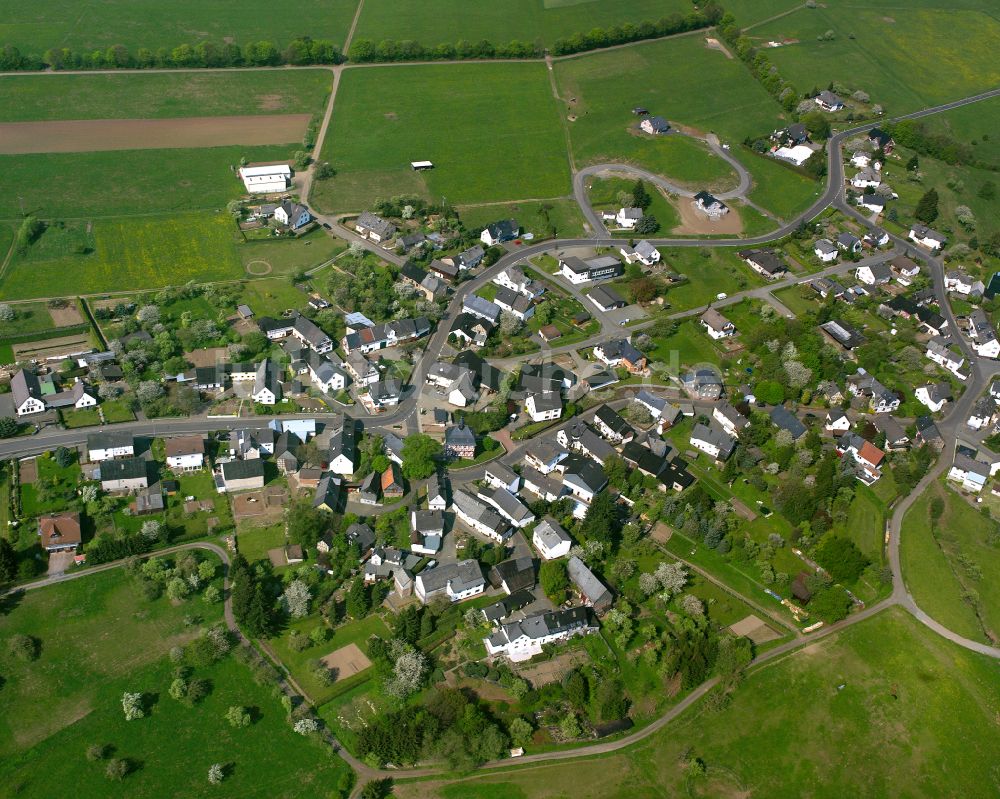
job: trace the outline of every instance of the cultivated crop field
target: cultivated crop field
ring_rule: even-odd
[[[113,290],[144,289],[170,285],[181,285],[192,280],[197,282],[238,279],[246,276],[234,244],[235,231],[232,220],[225,214],[198,214],[189,213],[169,216],[129,217],[96,220],[93,224],[93,252],[80,255],[69,251],[35,256],[30,249],[27,256],[17,256],[0,281],[0,293],[11,299],[73,295]]]
[[[555,39],[589,31],[593,28],[657,20],[675,13],[686,14],[692,7],[684,0],[635,0],[624,5],[616,0],[499,0],[489,3],[472,3],[462,0],[365,0],[355,38],[411,40],[427,45],[456,42],[463,39],[473,41],[484,39],[497,43],[519,40],[551,45]]]
[[[819,8],[805,8],[750,32],[754,40],[799,40],[793,44],[767,51],[772,62],[801,92],[825,87],[832,81],[840,82],[852,91],[862,89],[891,116],[994,88],[1000,80],[1000,62],[996,57],[994,44],[1000,37],[1000,7],[988,0],[917,0],[892,7],[860,7],[855,4],[829,3]],[[832,40],[818,41],[817,37],[832,32]]]
[[[289,70],[173,72],[114,74],[39,74],[7,75],[0,77],[0,122],[97,119],[139,119],[279,114],[318,113],[322,110],[331,85],[331,73],[325,69]]]
[[[232,40],[242,45],[250,41],[269,40],[280,48],[296,37],[308,34],[317,39],[329,39],[339,46],[343,44],[357,6],[356,0],[308,0],[296,6],[295,14],[274,13],[274,6],[262,0],[224,0],[207,4],[198,0],[173,0],[168,4],[152,0],[108,0],[82,8],[72,0],[44,0],[38,3],[7,8],[0,30],[0,42],[14,44],[23,51],[41,53],[50,47],[68,47],[82,51],[122,44],[134,51],[141,47],[153,49],[210,41],[220,45]]]
[[[539,63],[471,64],[369,68],[348,70],[342,78],[322,155],[337,171],[337,177],[314,184],[312,199],[325,211],[363,210],[376,198],[412,193],[457,204],[557,197],[570,193],[570,178],[563,134],[543,64]],[[409,162],[426,159],[435,162],[434,170],[414,174]]]
[[[1000,675],[998,662],[955,647],[895,608],[752,672],[726,708],[710,713],[701,702],[662,731],[623,753],[512,769],[449,784],[434,780],[396,783],[393,794],[400,799],[548,799],[565,794],[565,785],[572,784],[578,799],[629,799],[636,796],[747,796],[790,797],[813,796],[893,796],[905,785],[906,796],[931,799],[985,795],[997,786],[991,752],[1000,746],[1000,733],[994,720],[1000,706],[994,687]],[[689,782],[683,760],[693,756],[705,762],[706,776]]]

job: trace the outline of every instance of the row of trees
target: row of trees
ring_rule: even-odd
[[[887,131],[897,144],[913,150],[920,154],[935,158],[951,165],[967,165],[990,170],[1000,170],[1000,164],[984,161],[978,157],[972,146],[958,141],[948,134],[931,132],[926,125],[916,120],[904,120],[884,126]]]
[[[343,63],[344,57],[332,42],[304,36],[293,40],[283,49],[267,40],[243,44],[229,43],[219,45],[207,40],[194,45],[182,44],[172,48],[161,47],[155,50],[142,47],[133,52],[121,44],[84,52],[62,47],[48,49],[42,55],[22,53],[18,48],[8,45],[0,51],[0,71],[29,71],[50,68],[55,70],[120,69],[217,68],[226,67],[331,64]]]
[[[699,9],[693,10],[686,15],[675,13],[656,21],[646,21],[639,24],[628,23],[614,26],[604,29],[596,27],[585,33],[578,33],[566,38],[556,39],[551,48],[552,55],[564,55],[609,47],[642,40],[657,38],[709,27],[723,18],[723,8],[710,0]]]
[[[733,50],[737,56],[747,65],[753,75],[761,84],[790,114],[794,114],[799,102],[801,95],[790,82],[783,78],[764,52],[757,49],[751,39],[743,33],[743,29],[732,14],[726,13],[721,19],[717,29],[720,36]]]

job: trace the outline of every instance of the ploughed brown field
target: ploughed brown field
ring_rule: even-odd
[[[154,119],[76,120],[0,123],[0,154],[14,154],[172,148],[191,148],[236,145],[258,145],[283,144],[301,141],[310,119],[310,114],[267,115]]]

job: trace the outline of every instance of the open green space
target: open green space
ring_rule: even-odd
[[[479,230],[498,219],[513,218],[517,221],[521,228],[522,235],[528,233],[533,234],[536,240],[553,237],[560,238],[571,238],[584,235],[584,219],[579,207],[575,201],[570,199],[553,199],[553,200],[521,202],[468,206],[459,209],[461,220],[468,230]]]
[[[920,608],[949,629],[973,640],[988,641],[986,633],[1000,631],[1000,557],[997,552],[1000,531],[996,522],[986,518],[955,492],[936,483],[932,485],[908,512],[904,520],[901,541],[901,556],[904,579]],[[935,501],[941,502],[942,514],[935,521],[932,511]]]
[[[0,339],[40,331],[44,331],[54,327],[54,323],[45,302],[23,303],[15,305],[16,317],[13,321],[7,322],[0,321]]]
[[[31,635],[39,641],[38,659],[29,663],[9,656],[5,645],[0,655],[5,681],[0,697],[0,780],[6,792],[26,797],[50,797],[54,792],[97,797],[174,797],[211,795],[328,797],[346,766],[313,743],[294,733],[272,689],[254,683],[249,670],[231,655],[213,665],[195,667],[193,677],[209,681],[209,694],[192,708],[169,697],[174,666],[166,656],[171,647],[186,643],[198,635],[199,625],[185,625],[185,616],[194,615],[206,626],[220,621],[222,604],[206,604],[197,596],[175,604],[165,597],[146,600],[137,581],[118,569],[25,594],[0,621],[0,636],[5,642],[15,633]],[[121,783],[105,777],[105,762],[88,762],[87,747],[97,744],[112,747],[112,757],[127,759],[134,769]],[[126,722],[121,708],[124,691],[142,692],[147,709],[146,717]],[[224,716],[233,704],[250,708],[253,721],[247,728],[233,729]],[[226,777],[221,788],[211,787],[206,778],[211,764],[226,764]]]
[[[904,6],[867,8],[856,4],[829,3],[817,8],[805,8],[750,32],[755,41],[799,40],[783,47],[767,50],[769,59],[801,92],[826,88],[830,82],[839,82],[851,91],[863,90],[891,116],[974,94],[995,87],[1000,79],[1000,66],[989,43],[1000,37],[1000,21],[996,4],[980,0],[956,3],[949,0],[917,0]]]
[[[680,311],[707,305],[721,293],[730,294],[763,284],[763,280],[757,276],[743,263],[732,249],[712,249],[707,248],[674,248],[662,250],[663,260],[679,274],[687,277],[687,281],[668,289],[666,298],[672,312]],[[724,307],[720,313],[727,314]]]
[[[726,11],[733,14],[743,26],[754,24],[803,5],[799,0],[727,0],[725,7]]]
[[[563,133],[543,63],[478,63],[474,64],[386,67],[347,70],[341,80],[331,126],[321,155],[338,171],[335,177],[314,184],[311,199],[324,210],[362,210],[377,198],[411,194],[456,205],[565,196],[570,192],[570,177]],[[436,168],[418,173],[410,170],[411,161],[431,160]]]
[[[734,152],[751,174],[754,182],[748,198],[783,219],[788,219],[807,208],[822,192],[825,187],[825,182],[814,180],[783,165],[773,159],[755,155],[741,148]],[[770,230],[776,227],[772,220]],[[745,231],[750,236],[749,229]]]
[[[34,483],[21,483],[21,517],[31,517],[46,513],[67,510],[66,496],[74,494],[81,477],[80,468],[76,461],[65,467],[59,466],[50,454],[43,454],[36,459],[37,479]]]
[[[256,315],[279,315],[285,310],[291,308],[297,308],[307,301],[307,295],[299,288],[291,284],[287,278],[267,278],[259,280],[253,280],[245,282],[242,287],[241,302],[249,305]]]
[[[82,8],[72,0],[44,0],[38,4],[8,8],[0,31],[0,42],[15,45],[23,51],[40,54],[52,47],[67,47],[83,52],[123,44],[134,53],[140,48],[156,49],[209,41],[219,46],[230,41],[243,44],[267,39],[280,48],[296,38],[308,34],[317,39],[328,39],[341,47],[357,6],[356,0],[309,0],[296,7],[295,14],[274,14],[274,6],[261,0],[234,2],[203,3],[196,0],[173,0],[169,5],[153,0],[110,0]]]
[[[353,675],[340,675],[340,679],[328,686],[322,685],[315,677],[309,663],[349,644],[356,644],[366,655],[368,651],[367,640],[374,635],[385,637],[389,635],[389,629],[379,616],[374,614],[356,621],[349,621],[336,628],[327,641],[318,645],[313,644],[298,653],[288,646],[288,632],[270,642],[278,656],[304,690],[317,705],[325,703],[351,686],[369,679],[372,675],[366,670]],[[314,627],[325,624],[322,619],[311,618],[288,625],[290,630],[295,629],[307,636]]]
[[[649,354],[650,361],[666,364],[670,366],[681,365],[690,366],[707,362],[718,363],[721,358],[721,354],[698,321],[693,319],[682,322],[672,337],[654,337],[655,347]]]
[[[436,779],[397,783],[393,794],[400,799],[449,799],[548,798],[564,795],[565,785],[574,785],[573,796],[582,799],[629,799],[636,796],[897,796],[902,785],[909,797],[958,797],[980,795],[997,783],[990,752],[1000,746],[1000,732],[993,721],[1000,705],[993,687],[1000,676],[998,662],[955,647],[895,608],[752,672],[727,706],[713,712],[702,701],[644,742],[615,754],[502,770],[448,784]],[[689,779],[684,761],[689,757],[699,758],[706,766],[706,777]]]
[[[621,191],[629,195],[636,181],[618,177],[595,178],[590,181],[588,195],[591,204],[596,211],[611,210],[616,211],[621,207],[618,196]],[[664,234],[681,223],[678,211],[660,190],[654,185],[646,184],[651,202],[645,213],[656,218],[660,225],[660,236]]]
[[[0,78],[0,122],[95,119],[139,119],[241,115],[321,113],[331,85],[331,74],[326,68],[309,70],[240,72],[236,71],[153,72],[134,74],[82,74],[10,75]]]
[[[623,5],[615,0],[507,0],[486,4],[471,4],[461,0],[365,0],[355,38],[410,40],[429,46],[463,40],[476,41],[484,39],[497,43],[519,40],[550,45],[557,39],[589,31],[594,28],[657,20],[675,13],[687,14],[692,8],[682,0],[639,0]]]
[[[331,236],[319,227],[299,238],[287,238],[247,241],[238,246],[239,257],[244,266],[250,273],[261,272],[270,267],[268,274],[282,275],[293,274],[301,270],[307,270],[325,263],[348,248],[346,242]]]
[[[185,213],[171,216],[125,217],[98,220],[93,223],[94,251],[82,255],[68,252],[61,256],[36,258],[30,249],[26,257],[17,257],[0,280],[0,293],[9,298],[47,297],[179,285],[193,280],[198,282],[238,279],[246,274],[237,256],[233,238],[237,233],[229,215]]]
[[[245,188],[234,172],[242,158],[255,162],[288,160],[301,145],[291,144],[282,146],[230,147],[9,155],[0,155],[0,170],[18,191],[0,193],[0,218],[20,218],[22,199],[24,212],[46,218],[83,218],[202,209],[224,209],[228,201],[243,195]]]
[[[844,523],[836,526],[836,533],[852,540],[870,561],[877,564],[883,562],[883,547],[885,527],[885,506],[871,488],[862,485],[857,488],[847,518]]]
[[[568,124],[577,165],[607,161],[629,161],[676,180],[710,185],[731,175],[730,166],[695,141],[672,135],[654,137],[638,132],[639,119],[630,112],[639,105],[667,118],[671,123],[717,134],[734,145],[747,136],[771,132],[782,123],[782,110],[738,61],[706,47],[701,35],[644,43],[614,51],[600,52],[557,62],[555,68],[561,102],[560,112],[577,118]],[[735,186],[735,175],[727,186]]]
[[[992,98],[928,117],[922,122],[931,131],[948,134],[960,142],[974,147],[974,153],[979,159],[1000,165],[1000,136],[995,135],[1000,123],[1000,98]]]

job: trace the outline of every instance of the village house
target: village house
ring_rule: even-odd
[[[545,516],[536,526],[532,535],[532,542],[543,559],[548,560],[560,558],[568,554],[572,545],[572,537],[550,516]]]
[[[502,311],[500,307],[493,302],[475,294],[468,294],[463,302],[463,312],[484,320],[495,326],[499,322]]]
[[[852,459],[856,466],[856,477],[867,485],[871,485],[881,477],[881,466],[884,461],[885,455],[878,447],[860,436],[853,433],[847,433],[839,439],[837,446],[837,452]]]
[[[327,474],[319,480],[314,491],[312,503],[312,508],[329,513],[336,513],[340,509],[343,486],[341,478],[331,474]]]
[[[499,514],[490,506],[480,499],[460,489],[455,491],[452,500],[452,505],[457,517],[471,529],[499,543],[506,541],[513,532],[507,519]]]
[[[629,442],[633,439],[635,432],[629,423],[619,414],[607,405],[603,404],[597,408],[592,419],[598,432],[606,439],[616,446]]]
[[[585,260],[575,256],[568,256],[559,260],[559,274],[575,285],[596,280],[602,280],[620,277],[624,272],[624,267],[621,261],[612,256],[600,256]]]
[[[13,396],[15,414],[20,417],[43,412],[50,409],[67,408],[81,409],[98,405],[96,392],[92,392],[83,381],[78,379],[69,389],[57,391],[54,382],[48,378],[44,387],[35,372],[20,368],[11,379],[11,392]]]
[[[536,517],[516,496],[501,486],[488,491],[482,491],[478,492],[478,498],[491,506],[508,522],[516,528],[522,528],[533,522]]]
[[[981,397],[976,402],[966,422],[967,426],[974,430],[979,430],[984,428],[991,424],[996,415],[996,404],[988,397]]]
[[[881,415],[875,417],[873,421],[874,426],[885,438],[884,446],[887,451],[899,451],[907,449],[910,444],[910,438],[903,426],[900,422],[890,415]]]
[[[611,592],[578,557],[572,556],[567,563],[567,574],[576,591],[585,603],[600,614],[610,609],[613,599]]]
[[[929,359],[945,368],[964,380],[965,376],[959,372],[965,361],[964,357],[955,345],[943,339],[935,337],[930,339],[927,343],[925,354]]]
[[[477,348],[484,346],[496,325],[471,313],[464,312],[457,315],[448,334],[459,341],[465,346]]]
[[[121,491],[134,492],[149,486],[147,462],[143,459],[133,457],[108,460],[101,463],[100,470],[101,488],[106,491]]]
[[[539,282],[527,277],[522,269],[516,265],[512,265],[505,268],[492,278],[493,283],[522,295],[529,299],[534,299],[544,294],[544,287]]]
[[[740,431],[749,426],[749,420],[727,401],[722,401],[713,408],[712,418],[717,421],[727,434],[734,437],[738,436]]]
[[[308,224],[312,221],[312,217],[308,209],[304,205],[287,200],[285,200],[274,209],[274,219],[294,231]]]
[[[873,168],[867,167],[858,172],[851,180],[851,185],[856,189],[875,188],[881,185],[881,177],[879,172]]]
[[[680,379],[687,394],[695,399],[706,400],[718,400],[722,393],[723,385],[721,378],[717,372],[710,368],[702,368],[684,373]]]
[[[526,296],[506,287],[499,287],[492,302],[503,311],[511,314],[518,318],[521,322],[525,322],[534,315],[534,307],[530,299]]]
[[[829,240],[824,238],[815,242],[814,247],[814,253],[819,260],[824,263],[830,263],[837,260],[839,252],[838,248]]]
[[[1000,356],[1000,342],[997,337],[995,329],[984,311],[976,307],[968,316],[966,322],[968,335],[977,354],[981,357],[996,359]]]
[[[357,429],[355,420],[344,417],[344,421],[338,428],[334,430],[330,440],[329,457],[329,471],[348,477],[354,473],[357,463]]]
[[[510,493],[515,494],[520,489],[521,477],[510,468],[500,461],[496,459],[485,467],[483,479],[485,483],[493,488],[502,488]]]
[[[973,457],[957,450],[953,463],[947,475],[947,479],[959,483],[963,490],[973,493],[980,493],[985,486],[992,471],[991,465],[983,462]]]
[[[613,339],[595,346],[593,352],[594,356],[609,366],[613,367],[624,366],[629,372],[634,374],[644,372],[647,365],[647,357],[634,347],[628,339]]]
[[[446,596],[453,602],[458,602],[484,592],[486,584],[477,561],[469,559],[440,565],[430,569],[425,569],[415,576],[414,592],[423,604],[427,604],[437,596]]]
[[[670,125],[668,121],[661,116],[648,116],[640,122],[640,129],[644,132],[651,135],[662,135],[668,133],[670,129]]]
[[[559,464],[567,458],[569,453],[564,449],[547,441],[537,440],[530,443],[526,450],[524,456],[525,463],[531,468],[536,470],[543,475],[547,475],[558,468]]]
[[[87,434],[87,457],[90,462],[99,462],[116,458],[133,457],[135,454],[134,437],[132,433],[125,431],[108,430]]]
[[[732,452],[736,444],[736,440],[721,428],[697,423],[692,430],[689,441],[692,446],[717,460],[726,460]]]
[[[851,422],[848,416],[842,411],[831,410],[827,413],[824,428],[828,432],[836,434],[840,434],[851,429]]]
[[[844,103],[837,95],[832,92],[827,90],[822,90],[814,99],[815,103],[823,110],[829,112],[836,112],[844,109]]]
[[[886,205],[886,198],[874,193],[864,193],[858,198],[857,202],[858,206],[873,213],[880,214],[883,212]]]
[[[848,394],[869,398],[869,409],[874,413],[889,413],[898,409],[901,401],[900,397],[886,387],[872,375],[868,374],[863,368],[859,368],[857,373],[848,377],[846,383]]]
[[[265,482],[263,461],[259,459],[233,460],[222,463],[221,472],[222,483],[221,490],[231,493],[241,491],[263,488]]]
[[[905,255],[897,255],[889,263],[892,274],[898,278],[911,279],[917,276],[920,271],[919,265]]]
[[[505,242],[513,240],[517,238],[520,232],[520,228],[516,221],[512,219],[507,219],[492,223],[482,230],[480,237],[481,241],[488,246],[496,246]]]
[[[579,635],[587,635],[598,630],[598,626],[590,623],[587,609],[582,607],[544,612],[529,616],[521,620],[503,624],[494,632],[483,640],[487,652],[490,657],[504,655],[513,662],[522,662],[542,653],[544,645],[566,640]]]
[[[446,458],[472,460],[475,456],[476,442],[475,433],[461,421],[458,424],[446,429],[444,443],[444,454]]]
[[[909,238],[916,243],[931,250],[940,250],[946,241],[946,237],[930,228],[924,225],[915,223],[911,228],[909,232]]]
[[[735,336],[737,332],[734,324],[725,317],[717,310],[713,308],[710,308],[700,316],[700,322],[713,340],[716,340],[728,337]]]
[[[642,209],[635,207],[622,207],[615,211],[602,211],[602,221],[613,223],[617,227],[621,229],[630,230],[636,226],[643,215]]]
[[[944,284],[946,291],[958,293],[963,296],[978,297],[984,293],[985,287],[982,282],[972,277],[963,270],[950,270],[945,275]]]
[[[742,259],[756,272],[769,280],[774,280],[788,273],[786,264],[773,249],[755,249],[739,251],[738,256]]]
[[[526,412],[533,422],[537,422],[557,419],[561,417],[563,409],[561,393],[557,391],[541,391],[543,392],[529,394],[525,400],[524,407]]]
[[[626,306],[626,301],[619,293],[609,286],[600,285],[593,288],[584,295],[600,310],[606,313]]]
[[[579,419],[570,422],[567,426],[559,430],[556,435],[557,442],[563,447],[586,456],[601,464],[617,454],[614,448],[605,441],[586,424]]]
[[[855,276],[858,281],[864,284],[873,286],[886,284],[891,280],[892,276],[889,264],[885,263],[874,264],[861,266],[855,272]]]
[[[388,241],[396,234],[396,228],[392,223],[368,211],[360,214],[354,223],[355,230],[361,236],[377,243]]]
[[[201,470],[204,466],[205,442],[201,435],[181,436],[165,440],[166,462],[167,467],[175,472],[191,472]]]
[[[715,220],[720,219],[728,213],[730,208],[711,194],[705,191],[699,191],[694,197],[694,205],[697,210],[707,215],[710,219]]]
[[[638,262],[646,266],[653,266],[661,260],[661,255],[660,251],[646,240],[641,240],[633,247],[624,244],[619,251],[627,264]]]
[[[949,384],[942,382],[930,383],[919,387],[915,390],[914,394],[917,400],[927,407],[933,412],[939,412],[953,397],[953,393]]]
[[[75,552],[82,542],[82,536],[80,520],[80,515],[77,511],[57,514],[39,516],[37,529],[40,547],[47,552]]]
[[[258,366],[255,373],[252,399],[257,403],[268,406],[274,405],[282,400],[282,391],[277,366],[268,359],[264,359]]]

